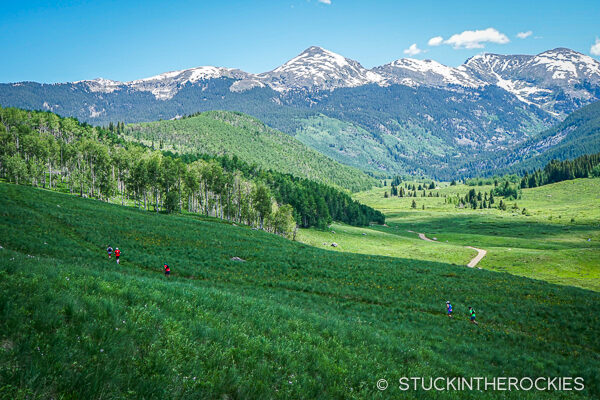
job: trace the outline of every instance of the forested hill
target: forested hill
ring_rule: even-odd
[[[0,176],[12,182],[68,192],[102,200],[130,204],[146,210],[172,212],[185,211],[211,216],[261,228],[287,236],[291,233],[296,225],[324,227],[335,220],[354,225],[366,225],[373,222],[384,223],[384,217],[380,212],[356,202],[345,192],[327,185],[273,171],[265,171],[223,156],[218,159],[208,156],[188,160],[145,147],[138,143],[125,141],[116,133],[124,128],[121,123],[106,129],[83,124],[72,118],[62,118],[52,113],[0,107]]]
[[[570,114],[564,121],[545,131],[524,143],[516,149],[499,156],[495,160],[491,160],[483,169],[487,169],[489,174],[506,173],[516,173],[529,172],[542,168],[552,160],[566,160],[600,152],[600,101],[586,106]]]
[[[356,191],[367,189],[375,185],[377,181],[357,169],[343,165],[307,146],[291,136],[269,127],[257,119],[241,113],[224,111],[210,111],[179,119],[127,125],[124,129],[125,139],[140,142],[158,149],[182,153],[236,156],[247,163],[256,165],[263,169],[269,169]]]

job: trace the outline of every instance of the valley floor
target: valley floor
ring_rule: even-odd
[[[385,213],[387,226],[373,226],[366,228],[357,228],[334,223],[328,231],[300,230],[298,240],[311,245],[336,251],[372,254],[421,260],[440,261],[465,267],[478,252],[465,246],[470,246],[486,250],[486,255],[476,267],[514,274],[561,284],[581,287],[600,291],[600,179],[577,179],[530,189],[523,189],[521,200],[507,201],[508,210],[488,209],[459,209],[453,204],[447,204],[444,197],[384,198],[384,193],[389,187],[378,188],[356,194],[354,198]],[[458,193],[462,196],[470,189],[488,193],[492,186],[444,185],[430,192],[453,197]],[[435,238],[435,242],[422,241],[416,233],[422,233],[429,238]],[[410,208],[413,198],[417,204],[417,209]],[[520,210],[510,209],[516,203]],[[527,215],[521,213],[524,207]],[[333,242],[337,247],[330,247]]]

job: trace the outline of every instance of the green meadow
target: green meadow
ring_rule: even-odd
[[[505,272],[565,285],[570,285],[600,291],[600,179],[577,179],[523,190],[519,200],[502,199],[507,203],[507,210],[458,208],[446,201],[446,197],[464,196],[470,189],[488,193],[493,186],[476,186],[440,184],[439,188],[426,192],[439,193],[440,197],[384,197],[384,192],[389,190],[389,186],[358,193],[354,198],[385,213],[387,226],[374,226],[362,229],[334,223],[329,231],[303,230],[298,235],[299,241],[336,251],[372,254],[464,265],[478,253],[464,246],[471,246],[487,250],[487,254],[479,264],[480,268]],[[427,242],[418,238],[417,234],[408,231],[423,233],[429,238],[436,238],[438,243]],[[418,204],[416,209],[410,208],[413,200]],[[332,242],[339,245],[335,248],[331,247]],[[513,209],[516,202],[518,209]]]
[[[460,399],[499,398],[567,398],[562,392],[401,392],[396,383],[400,377],[583,376],[585,390],[565,393],[571,398],[599,398],[600,340],[599,293],[520,277],[506,273],[456,267],[440,256],[436,261],[418,259],[411,254],[389,257],[326,251],[270,234],[206,218],[149,213],[121,206],[23,186],[0,184],[0,374],[0,397],[7,399],[153,399],[176,398],[263,399],[268,398],[323,399],[448,398]],[[121,265],[107,259],[104,248],[109,244],[122,250]],[[479,326],[469,323],[466,313],[469,304],[477,310]],[[453,300],[455,319],[445,316],[445,300]],[[376,388],[377,379],[387,378],[391,386],[383,393]],[[172,267],[171,278],[164,277],[161,266],[166,262]],[[405,238],[404,226],[395,223],[397,235]]]

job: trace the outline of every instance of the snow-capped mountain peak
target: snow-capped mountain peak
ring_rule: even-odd
[[[144,91],[151,92],[158,100],[167,100],[173,97],[183,85],[190,83],[195,83],[200,81],[224,77],[239,79],[245,79],[250,75],[237,69],[208,66],[203,66],[189,69],[168,72],[150,77],[126,82],[115,81],[102,78],[73,82],[75,84],[85,84],[91,92],[96,92],[111,93],[120,88],[127,88],[139,91]]]
[[[146,78],[129,82],[131,84],[139,84],[145,82],[161,82],[173,80],[176,80],[180,82],[196,82],[200,80],[219,78],[225,76],[232,76],[242,71],[230,68],[217,67],[211,66],[203,66],[184,70],[169,72]]]
[[[151,77],[133,81],[127,83],[127,85],[137,90],[144,91],[148,91],[154,94],[157,99],[170,99],[177,93],[182,86],[190,83],[192,84],[201,81],[225,77],[237,79],[243,79],[247,78],[249,74],[237,69],[208,66],[194,68],[178,71],[174,71],[165,73]]]
[[[600,63],[588,56],[566,48],[558,48],[543,52],[537,55],[509,55],[483,54],[471,58],[458,68],[474,77],[498,86],[512,93],[524,102],[539,106],[556,115],[561,112],[561,105],[556,102],[555,95],[559,90],[568,97],[586,103],[593,99],[593,94],[580,85],[585,82],[588,86],[600,86]]]
[[[267,84],[276,90],[282,91],[301,88],[313,90],[318,89],[326,89],[330,90],[341,87],[353,87],[371,83],[378,83],[383,82],[383,78],[376,73],[366,69],[358,62],[344,57],[338,54],[316,46],[312,46],[274,70],[259,75],[260,79],[264,80]]]
[[[546,51],[533,57],[530,63],[533,66],[541,66],[545,67],[547,71],[552,72],[552,79],[559,80],[577,80],[578,78],[588,76],[592,78],[600,79],[600,63],[592,58],[583,54],[574,51],[570,49],[562,48]]]
[[[342,68],[348,66],[349,64],[348,60],[344,57],[336,53],[317,46],[311,46],[298,55],[272,71],[274,73],[278,73],[288,71],[292,69],[308,65],[315,65],[313,66],[321,65]]]
[[[582,78],[594,81],[600,78],[600,63],[588,56],[566,48],[558,48],[535,55],[513,55],[483,54],[472,57],[459,68],[475,75],[492,77],[496,74],[500,74],[506,77],[511,76],[524,78],[526,74],[530,80],[532,72],[536,78],[548,81],[565,80]]]

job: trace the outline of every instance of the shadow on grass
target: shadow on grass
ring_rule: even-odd
[[[554,239],[569,234],[581,235],[598,229],[591,225],[548,223],[533,220],[527,221],[511,220],[503,221],[493,216],[468,214],[470,215],[438,216],[428,214],[426,220],[415,219],[415,213],[395,213],[387,215],[389,228],[381,227],[374,228],[381,231],[402,236],[408,236],[407,230],[433,235],[452,234],[450,235],[474,236],[473,240],[485,243],[486,240],[476,240],[476,236],[488,236],[490,245],[494,245],[497,237],[498,244],[515,247],[537,249],[564,249],[597,247],[597,243],[583,240],[579,243],[573,242],[562,242]],[[410,215],[411,219],[402,220],[405,215]]]

